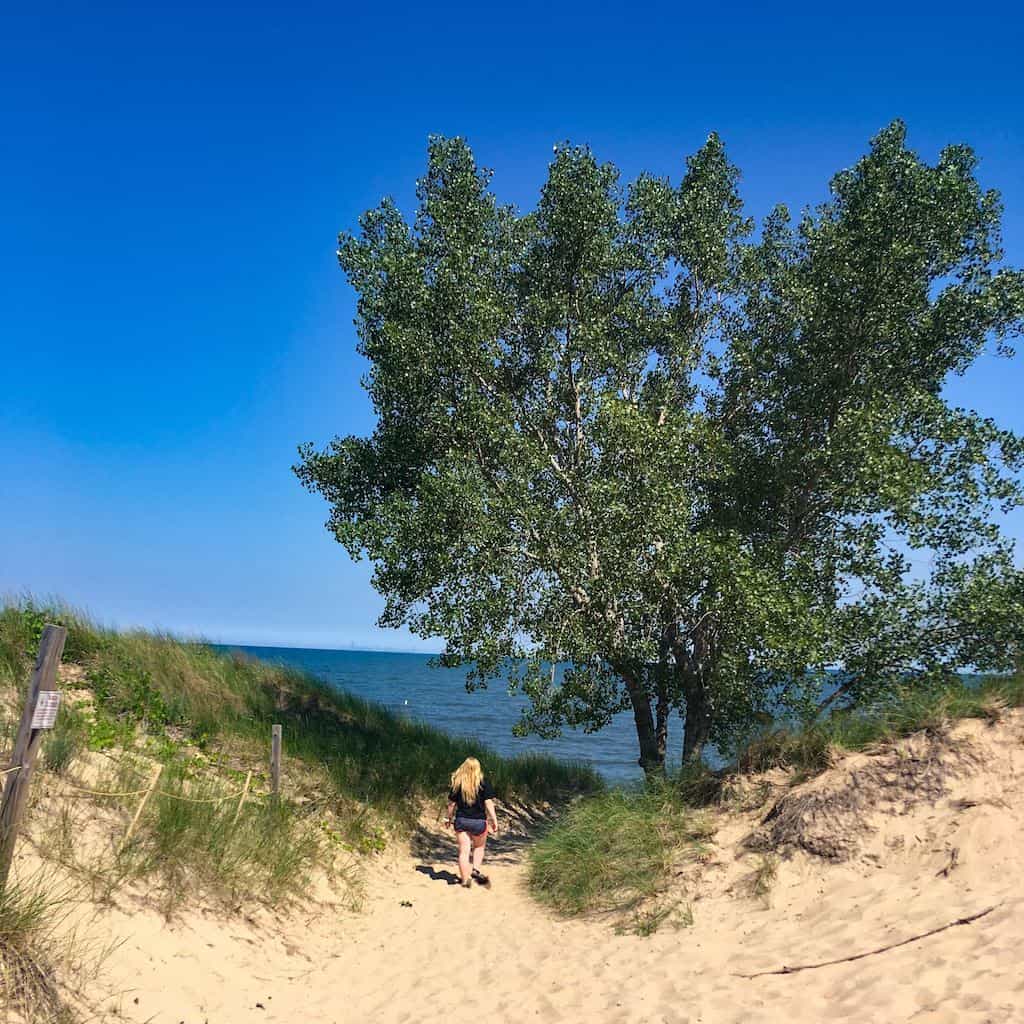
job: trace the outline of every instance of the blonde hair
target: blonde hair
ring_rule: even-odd
[[[479,761],[474,757],[469,757],[451,774],[451,789],[455,792],[461,791],[463,800],[468,804],[475,803],[483,778],[483,772]]]

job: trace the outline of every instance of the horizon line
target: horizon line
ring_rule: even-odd
[[[323,652],[381,653],[398,654],[421,655],[432,657],[442,654],[442,651],[428,651],[408,649],[373,647],[318,647],[298,646],[293,644],[269,642],[260,643],[250,642],[226,642],[201,639],[192,642],[221,647],[243,647],[271,649],[304,650]]]

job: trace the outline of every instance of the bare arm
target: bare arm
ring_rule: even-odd
[[[447,811],[445,826],[451,826],[453,822],[456,805],[454,801],[448,800]]]
[[[487,816],[491,826],[491,831],[497,834],[498,828],[494,799],[487,799],[485,802],[485,808]]]

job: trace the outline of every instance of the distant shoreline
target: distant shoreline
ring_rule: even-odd
[[[431,658],[439,656],[441,652],[417,651],[385,648],[341,647],[310,647],[276,643],[228,643],[205,641],[195,641],[208,646],[223,650],[241,650],[260,649],[265,650],[276,649],[298,651],[335,653],[365,653],[397,655],[405,655]]]

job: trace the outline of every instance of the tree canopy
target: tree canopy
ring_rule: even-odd
[[[509,673],[531,700],[520,728],[551,736],[567,723],[596,731],[623,709],[633,712],[644,769],[662,769],[672,714],[684,720],[684,758],[697,757],[709,740],[725,747],[764,713],[778,707],[811,708],[836,686],[829,667],[844,670],[834,706],[860,701],[910,679],[937,680],[965,666],[1001,670],[1022,652],[1024,582],[997,516],[1022,503],[1023,440],[974,411],[950,407],[942,386],[987,350],[1005,352],[1024,326],[1024,273],[1002,266],[999,196],[978,186],[972,150],[955,144],[930,165],[908,149],[902,122],[878,133],[857,165],[833,177],[827,202],[795,219],[779,205],[755,231],[738,192],[739,175],[715,134],[690,158],[678,184],[646,174],[625,188],[616,169],[582,146],[557,146],[536,210],[523,214],[498,202],[464,139],[432,138],[412,224],[390,199],[363,215],[359,232],[340,235],[338,258],[358,296],[357,326],[377,423],[374,435],[301,446],[298,477],[331,504],[329,528],[353,557],[373,560],[375,586],[387,601],[381,623],[444,639],[447,663],[471,665],[471,686]]]

